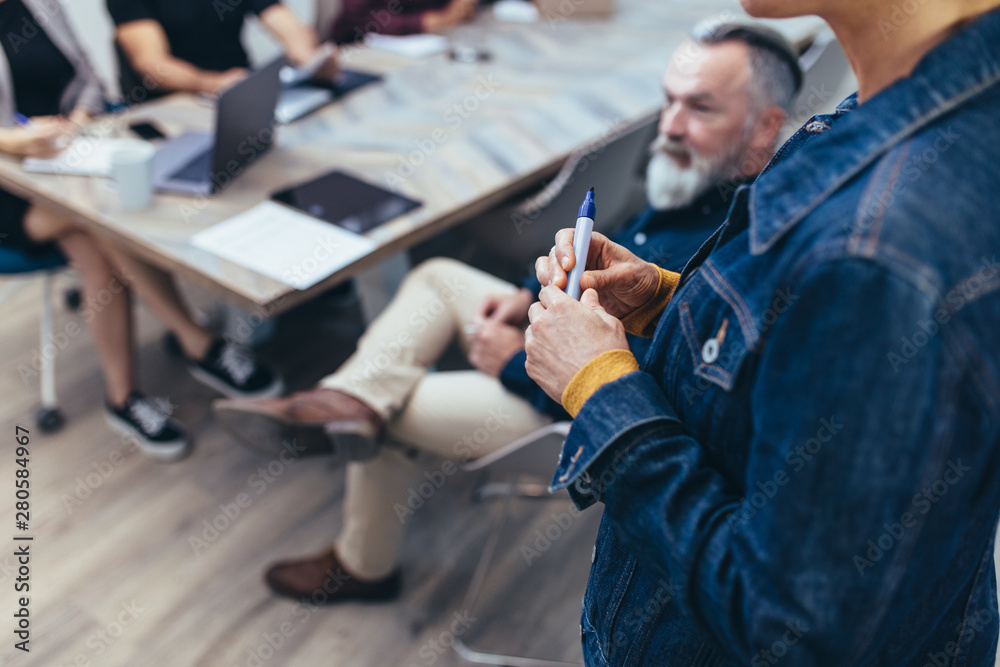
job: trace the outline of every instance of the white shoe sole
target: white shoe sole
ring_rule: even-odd
[[[256,392],[248,393],[240,392],[194,364],[188,364],[187,368],[192,377],[202,384],[230,398],[263,398],[280,397],[284,391],[284,383],[282,378],[278,377],[271,384]]]
[[[184,459],[191,453],[192,445],[190,438],[186,436],[176,440],[163,442],[152,442],[145,438],[133,427],[105,409],[105,419],[111,429],[124,436],[129,437],[146,456],[164,462],[174,462]]]

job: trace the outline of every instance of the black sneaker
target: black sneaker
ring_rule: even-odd
[[[187,456],[191,450],[190,439],[182,425],[169,416],[169,408],[164,407],[161,400],[148,398],[137,392],[132,392],[122,407],[118,409],[106,402],[105,417],[112,429],[135,440],[138,447],[146,456],[163,461],[177,461]]]
[[[230,398],[255,398],[280,396],[284,389],[283,380],[276,372],[258,361],[247,350],[219,337],[211,345],[204,358],[200,361],[188,360],[187,365],[189,371],[196,380],[222,393]]]

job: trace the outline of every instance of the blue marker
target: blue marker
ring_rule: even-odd
[[[574,250],[576,262],[568,277],[567,294],[578,301],[582,294],[580,281],[585,270],[596,211],[594,200],[594,190],[592,186],[587,193],[583,202],[580,207],[574,233]]]
[[[26,116],[20,113],[15,113],[15,122],[19,125],[25,128],[31,128],[31,123],[30,119]]]

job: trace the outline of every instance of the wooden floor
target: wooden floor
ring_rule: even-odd
[[[317,666],[404,667],[467,665],[450,648],[456,637],[476,649],[571,661],[580,660],[577,618],[600,509],[591,509],[567,525],[567,501],[514,501],[479,601],[472,605],[465,597],[478,558],[487,542],[497,505],[472,503],[472,491],[481,480],[472,476],[454,476],[415,514],[405,543],[403,595],[392,604],[307,607],[273,597],[261,582],[261,570],[272,560],[322,549],[339,529],[344,473],[315,458],[282,466],[239,448],[213,422],[207,407],[214,395],[194,382],[161,349],[162,330],[144,310],[139,310],[141,386],[149,393],[169,396],[179,416],[198,437],[192,457],[173,466],[150,461],[109,432],[99,411],[102,383],[88,333],[72,337],[57,357],[59,399],[69,421],[60,433],[47,437],[34,431],[32,414],[37,402],[37,377],[22,383],[19,371],[29,367],[36,347],[39,289],[36,282],[3,304],[0,331],[4,347],[0,363],[0,437],[8,453],[0,463],[0,523],[13,535],[14,426],[31,428],[30,631],[30,654],[15,650],[12,636],[17,566],[12,539],[0,554],[0,666],[312,667]],[[350,306],[322,303],[284,318],[273,347],[296,352],[271,355],[297,388],[308,386],[348,354],[360,329]],[[559,537],[528,566],[520,546],[538,547],[539,531]],[[57,313],[55,331],[63,331],[78,316],[63,310]],[[242,492],[251,502],[236,515],[231,505]],[[206,532],[206,521],[222,529]]]
[[[197,384],[162,351],[157,322],[140,310],[141,387],[148,393],[168,396],[179,417],[198,438],[194,455],[177,465],[153,462],[109,432],[100,411],[102,383],[88,332],[72,337],[57,357],[59,396],[69,422],[60,433],[48,437],[35,432],[32,415],[38,399],[37,377],[22,383],[18,370],[29,366],[37,343],[39,290],[36,283],[3,304],[0,332],[4,347],[0,370],[0,437],[11,455],[16,424],[31,428],[30,654],[14,650],[11,632],[16,609],[14,541],[2,549],[0,567],[0,665],[150,665],[169,667],[361,665],[376,666],[465,665],[451,650],[453,624],[469,645],[547,658],[580,659],[577,618],[599,511],[587,512],[528,569],[518,546],[530,543],[570,506],[565,500],[518,501],[503,532],[494,575],[487,579],[488,601],[470,609],[464,598],[478,557],[486,542],[495,505],[471,502],[479,478],[453,476],[414,516],[405,544],[403,596],[395,603],[312,608],[274,598],[263,585],[260,572],[271,560],[321,550],[339,530],[344,474],[317,458],[285,465],[256,456],[233,443],[213,422],[207,407],[215,394]],[[273,357],[297,387],[308,386],[350,352],[359,328],[350,308],[321,305],[286,318],[277,334],[282,347],[298,354]],[[5,454],[0,465],[0,520],[13,535],[13,456]],[[79,317],[63,310],[55,317],[57,333]],[[235,516],[233,505],[238,495],[247,494],[251,502]]]

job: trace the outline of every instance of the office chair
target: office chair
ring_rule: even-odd
[[[832,112],[841,101],[856,90],[857,84],[849,63],[843,50],[832,31],[827,29],[817,34],[798,59],[803,72],[803,85],[793,105],[789,125],[796,129],[813,115]]]
[[[474,501],[496,500],[501,501],[496,507],[487,541],[478,561],[463,604],[466,610],[475,609],[494,558],[502,529],[510,513],[512,499],[516,498],[541,499],[568,499],[568,493],[549,494],[548,481],[557,464],[561,449],[571,424],[565,421],[550,424],[488,455],[462,465],[463,470],[469,472],[488,472],[491,480],[477,488],[474,494]],[[462,637],[455,637],[452,648],[463,659],[471,663],[517,667],[579,667],[579,664],[530,657],[506,655],[477,649],[469,646]]]
[[[11,297],[32,279],[41,277],[43,292],[41,314],[39,353],[42,359],[40,378],[41,407],[37,411],[35,421],[40,431],[48,433],[56,431],[62,427],[65,421],[63,414],[59,408],[55,387],[55,359],[45,359],[44,352],[47,345],[52,345],[53,327],[52,285],[54,276],[67,268],[66,260],[61,254],[54,252],[35,258],[13,249],[0,247],[0,274],[25,278],[5,285],[0,290],[0,303]],[[66,306],[74,310],[79,307],[81,297],[77,289],[66,291],[65,300]]]
[[[643,178],[648,156],[647,149],[656,136],[659,111],[633,124],[615,129],[607,135],[572,154],[552,181],[539,191],[501,205],[463,225],[460,231],[463,235],[505,259],[533,262],[535,258],[548,252],[558,229],[572,226],[584,194],[589,187],[595,186],[597,213],[594,230],[605,233],[615,230],[629,217],[640,210],[645,202]]]

